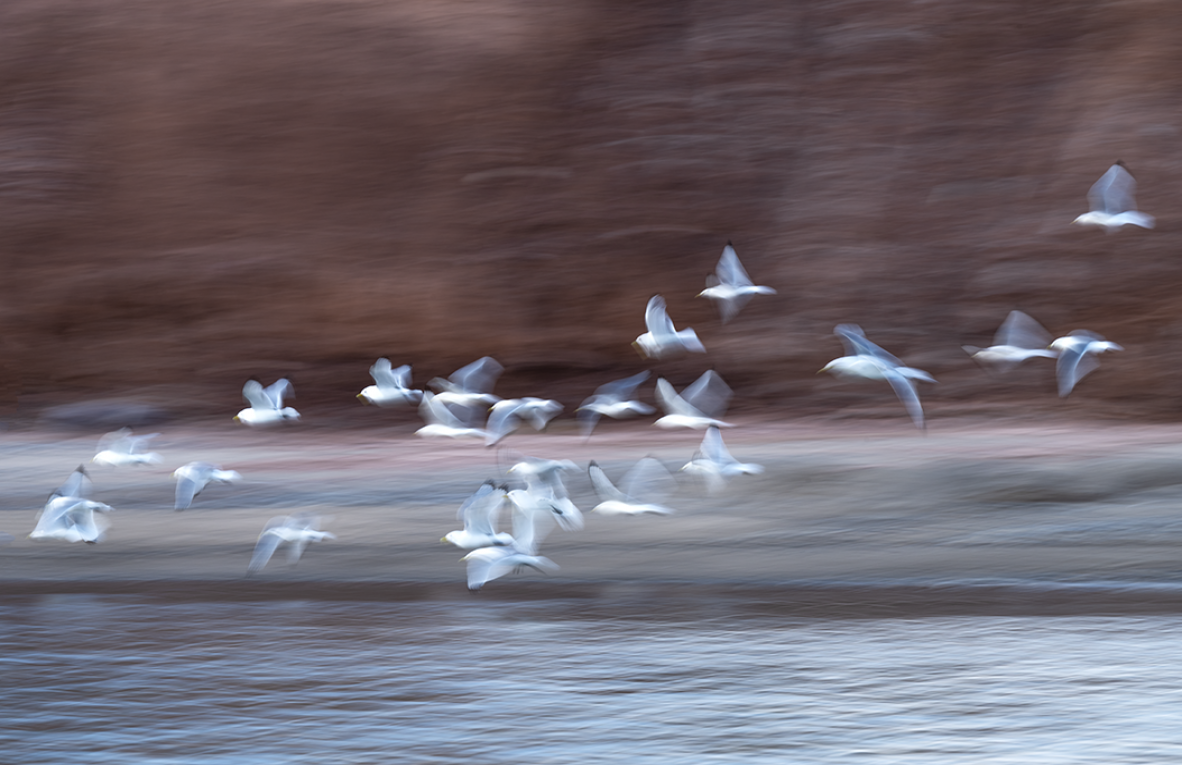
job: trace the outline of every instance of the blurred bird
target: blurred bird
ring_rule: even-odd
[[[654,422],[656,426],[667,429],[680,428],[704,429],[710,427],[732,427],[732,425],[719,419],[725,412],[732,394],[731,390],[716,372],[709,369],[679,395],[668,381],[662,378],[656,383],[656,398],[667,414]]]
[[[720,492],[731,478],[741,475],[761,474],[764,470],[762,465],[751,463],[741,463],[730,454],[723,441],[720,430],[715,427],[709,427],[706,432],[699,450],[688,464],[682,467],[681,471],[702,477],[706,483],[708,493],[714,495]]]
[[[464,522],[464,529],[452,531],[445,535],[441,541],[450,543],[464,549],[473,549],[481,547],[511,545],[515,538],[509,533],[495,531],[498,517],[507,500],[506,491],[490,480],[485,483],[460,506],[457,517]]]
[[[388,358],[380,358],[371,367],[369,371],[376,384],[364,388],[357,396],[362,402],[385,407],[403,404],[419,404],[424,391],[410,389],[411,369],[410,365],[403,365],[394,370]]]
[[[742,266],[733,247],[732,243],[728,241],[716,268],[716,273],[707,277],[707,287],[697,297],[706,297],[716,302],[723,324],[728,323],[746,304],[756,294],[773,295],[777,292],[771,287],[754,285]]]
[[[1049,348],[1052,336],[1037,321],[1021,311],[1012,310],[995,335],[991,347],[984,348],[967,345],[962,347],[975,361],[1000,372],[1007,372],[1028,359],[1038,357],[1057,358],[1058,352]]]
[[[1098,367],[1099,363],[1095,356],[1100,353],[1111,350],[1125,350],[1122,346],[1105,340],[1101,335],[1085,330],[1074,330],[1067,335],[1056,339],[1051,344],[1051,348],[1058,352],[1057,372],[1058,390],[1060,397],[1066,398],[1080,380]]]
[[[113,508],[108,505],[88,499],[92,484],[84,469],[80,465],[60,487],[51,494],[45,506],[38,515],[36,527],[28,536],[33,539],[60,539],[70,542],[82,541],[93,544],[99,541],[110,524],[102,517],[94,514],[112,512]]]
[[[92,460],[96,465],[117,466],[147,464],[158,464],[162,457],[156,453],[146,453],[142,451],[145,443],[161,434],[155,433],[133,437],[131,428],[123,428],[119,430],[105,434],[98,443],[97,452]]]
[[[288,543],[288,565],[295,565],[310,542],[319,542],[328,539],[336,539],[335,535],[329,532],[318,530],[322,519],[318,515],[300,514],[293,516],[277,516],[268,521],[258,539],[248,566],[248,576],[257,572],[266,566],[279,545],[284,542]]]
[[[190,507],[194,498],[211,482],[228,483],[241,479],[241,475],[234,470],[224,470],[213,464],[202,462],[191,462],[177,469],[173,475],[177,480],[174,509],[178,511],[186,509]]]
[[[472,551],[460,559],[467,563],[468,588],[475,591],[489,581],[499,578],[513,571],[530,568],[540,571],[557,570],[558,566],[548,559],[538,554],[538,547],[556,523],[569,522],[569,517],[564,521],[563,516],[554,512],[553,494],[535,484],[531,489],[510,491],[508,496],[514,507],[512,541],[506,545],[485,546]],[[550,475],[552,470],[568,469],[560,462],[528,459],[541,471],[540,475]],[[580,513],[577,528],[582,528],[582,518]]]
[[[427,424],[416,431],[416,435],[426,438],[467,438],[484,440],[487,436],[485,430],[477,427],[483,408],[476,405],[466,405],[458,403],[449,403],[443,400],[443,394],[424,393],[419,409],[419,414]]]
[[[599,386],[591,396],[582,402],[576,411],[584,436],[589,438],[601,416],[620,419],[641,414],[650,414],[656,411],[653,407],[633,399],[639,386],[650,376],[650,372],[646,370],[635,375]]]
[[[605,515],[635,515],[647,513],[665,515],[672,514],[673,510],[661,504],[676,486],[675,480],[661,462],[650,456],[638,461],[621,479],[619,487],[615,486],[596,462],[592,461],[588,469],[590,480],[601,501],[591,510]]]
[[[284,396],[294,395],[293,387],[286,378],[282,378],[265,388],[256,380],[250,380],[244,385],[243,396],[250,403],[250,407],[242,410],[235,416],[235,420],[251,426],[268,425],[287,420],[298,420],[301,415],[293,408],[283,406]]]
[[[910,414],[917,428],[923,430],[925,426],[923,413],[915,385],[916,380],[936,382],[927,372],[905,366],[901,361],[867,339],[859,326],[852,324],[840,324],[833,331],[842,339],[847,355],[829,362],[821,371],[828,371],[836,377],[856,379],[885,380],[889,383]]]
[[[1137,211],[1134,197],[1135,180],[1120,160],[1113,164],[1089,190],[1088,196],[1090,211],[1077,217],[1073,222],[1082,225],[1102,226],[1110,234],[1120,229],[1123,225],[1130,224],[1152,229],[1156,223],[1153,216]]]
[[[443,403],[471,406],[481,405],[488,407],[500,399],[491,392],[504,367],[494,359],[486,356],[457,370],[448,379],[434,378],[428,384],[440,392],[437,397]]]
[[[520,455],[506,471],[511,477],[524,481],[525,489],[516,488],[506,492],[516,511],[530,517],[544,516],[550,518],[566,530],[581,530],[584,526],[583,514],[570,498],[561,476],[562,472],[579,469],[571,460],[553,460]]]
[[[651,298],[647,305],[645,317],[647,332],[637,337],[633,344],[644,356],[655,359],[664,358],[688,352],[706,353],[706,350],[692,329],[677,331],[667,313],[665,300],[658,295]]]
[[[493,446],[518,428],[523,420],[529,421],[536,431],[542,431],[550,421],[562,411],[563,407],[558,401],[531,397],[518,399],[504,399],[495,403],[491,408],[485,429],[486,433],[486,446]]]

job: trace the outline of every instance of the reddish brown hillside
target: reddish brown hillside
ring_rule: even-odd
[[[161,3],[150,0],[10,0],[0,7],[0,198],[4,383],[9,402],[46,403],[177,390],[207,413],[235,408],[243,379],[293,373],[303,404],[349,403],[377,355],[414,364],[417,382],[489,353],[507,365],[504,393],[553,393],[574,401],[597,382],[641,366],[629,344],[641,331],[645,300],[660,292],[678,326],[695,326],[711,354],[657,367],[683,383],[711,364],[737,388],[742,402],[778,402],[786,413],[834,411],[865,399],[869,390],[813,374],[840,350],[832,325],[857,321],[874,340],[942,380],[926,397],[937,411],[982,403],[1058,408],[1047,365],[998,382],[980,373],[958,347],[985,343],[1009,310],[1022,307],[1056,333],[1086,327],[1124,344],[1065,406],[1174,418],[1182,405],[1177,372],[1182,363],[1182,234],[1175,211],[1182,196],[1182,7],[1169,0],[944,3],[818,0],[710,3],[393,0],[252,0],[248,2]],[[1106,234],[1072,227],[1091,183],[1118,157],[1138,176],[1140,207],[1158,217],[1158,228]],[[755,280],[778,288],[723,328],[710,304],[694,298],[729,238]]]

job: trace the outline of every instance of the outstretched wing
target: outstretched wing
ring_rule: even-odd
[[[637,462],[625,475],[621,480],[621,490],[635,501],[650,504],[660,504],[676,487],[676,481],[662,463],[653,457],[645,457]]]
[[[79,466],[66,480],[63,484],[50,495],[50,499],[60,497],[89,498],[92,485],[84,466]]]
[[[753,282],[749,277],[740,262],[732,244],[728,242],[720,258],[716,271],[717,277],[720,283],[738,287],[747,286],[753,286]]]
[[[452,374],[449,379],[464,392],[473,393],[490,393],[503,370],[503,366],[493,358],[486,356],[461,368]]]
[[[718,418],[725,414],[732,392],[730,388],[714,370],[708,370],[681,393],[681,398],[707,417]]]
[[[1050,333],[1031,317],[1020,310],[1012,310],[995,335],[993,342],[994,346],[1009,346],[1033,350],[1047,348],[1052,340]]]
[[[607,396],[621,401],[633,398],[640,385],[647,380],[651,373],[648,369],[629,377],[604,384],[595,389],[595,395]]]
[[[283,409],[283,400],[285,396],[294,396],[294,390],[290,382],[285,378],[281,378],[264,390],[274,409]]]
[[[628,498],[626,494],[618,489],[607,477],[603,469],[593,460],[589,465],[588,472],[592,485],[601,501],[614,501],[627,502]]]
[[[647,330],[655,336],[667,336],[675,334],[674,326],[667,313],[665,300],[662,296],[656,295],[651,298],[646,307],[645,320]]]
[[[258,573],[269,561],[282,540],[280,536],[272,531],[288,524],[290,518],[283,516],[277,516],[268,521],[261,532],[248,565],[248,574]]]
[[[1088,193],[1089,205],[1092,211],[1114,215],[1126,211],[1137,210],[1134,198],[1135,184],[1134,178],[1120,163],[1111,166],[1091,188]]]
[[[893,366],[904,366],[902,361],[867,339],[862,329],[857,324],[840,324],[835,327],[834,333],[842,339],[847,355],[860,355],[873,357],[887,362]]]

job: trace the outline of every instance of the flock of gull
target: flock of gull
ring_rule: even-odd
[[[442,540],[466,551],[468,587],[474,589],[518,569],[553,570],[559,566],[538,553],[541,543],[555,527],[571,532],[584,527],[583,514],[571,499],[562,476],[579,469],[575,462],[515,455],[505,462],[499,480],[486,480],[457,510],[464,527],[447,533]],[[374,382],[356,395],[364,403],[385,407],[416,406],[425,424],[415,432],[422,438],[468,439],[495,447],[525,423],[541,432],[564,409],[558,401],[534,397],[503,399],[491,392],[504,367],[486,356],[428,384],[435,391],[412,389],[410,365],[394,368],[388,358],[378,359],[369,370]],[[679,471],[699,478],[710,495],[721,493],[732,478],[763,472],[761,465],[740,462],[730,454],[720,435],[732,391],[717,372],[709,370],[679,393],[666,379],[658,378],[653,395],[664,412],[653,424],[664,429],[688,428],[705,432],[700,448]],[[1056,339],[1033,318],[1015,309],[1003,322],[989,347],[962,346],[982,366],[1003,373],[1033,358],[1055,359],[1059,395],[1066,398],[1082,378],[1098,367],[1097,355],[1122,348],[1092,332],[1078,329]],[[834,329],[846,353],[821,368],[840,378],[887,381],[918,429],[926,428],[916,383],[936,383],[929,373],[909,366],[868,339],[857,324],[840,324]],[[675,511],[664,504],[677,481],[661,461],[646,456],[614,482],[594,460],[586,471],[600,502],[590,511],[602,515],[668,515]],[[96,543],[104,536],[112,506],[91,499],[92,482],[85,468],[80,466],[50,495],[29,538]],[[1088,192],[1091,209],[1073,222],[1114,231],[1127,224],[1153,228],[1154,218],[1135,209],[1133,178],[1118,160]],[[336,538],[313,513],[273,517],[265,523],[246,568],[249,575],[264,569],[282,543],[288,545],[288,563],[295,564],[310,543]],[[600,386],[575,410],[582,435],[588,440],[601,418],[621,419],[657,413],[636,395],[651,374],[648,370]],[[775,295],[775,289],[752,282],[729,241],[701,296],[716,302],[722,324],[732,320],[755,295]],[[676,330],[661,295],[650,298],[645,313],[646,331],[632,343],[643,358],[657,360],[707,352],[692,328]],[[248,426],[266,426],[300,419],[300,413],[283,402],[293,392],[289,381],[281,379],[266,387],[256,380],[247,381],[242,392],[248,404],[233,419]],[[92,463],[112,467],[160,464],[162,457],[147,448],[157,434],[135,435],[126,427],[101,438]],[[176,469],[175,511],[184,511],[210,483],[231,483],[242,478],[237,472],[204,462],[192,462]],[[500,531],[507,517],[512,532]]]

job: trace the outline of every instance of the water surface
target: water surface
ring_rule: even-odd
[[[956,617],[857,619],[750,617],[687,618],[658,613],[614,617],[572,601],[375,603],[314,601],[179,603],[132,596],[58,595],[0,601],[0,749],[7,761],[25,763],[236,763],[786,763],[1167,763],[1182,755],[1182,616]]]

